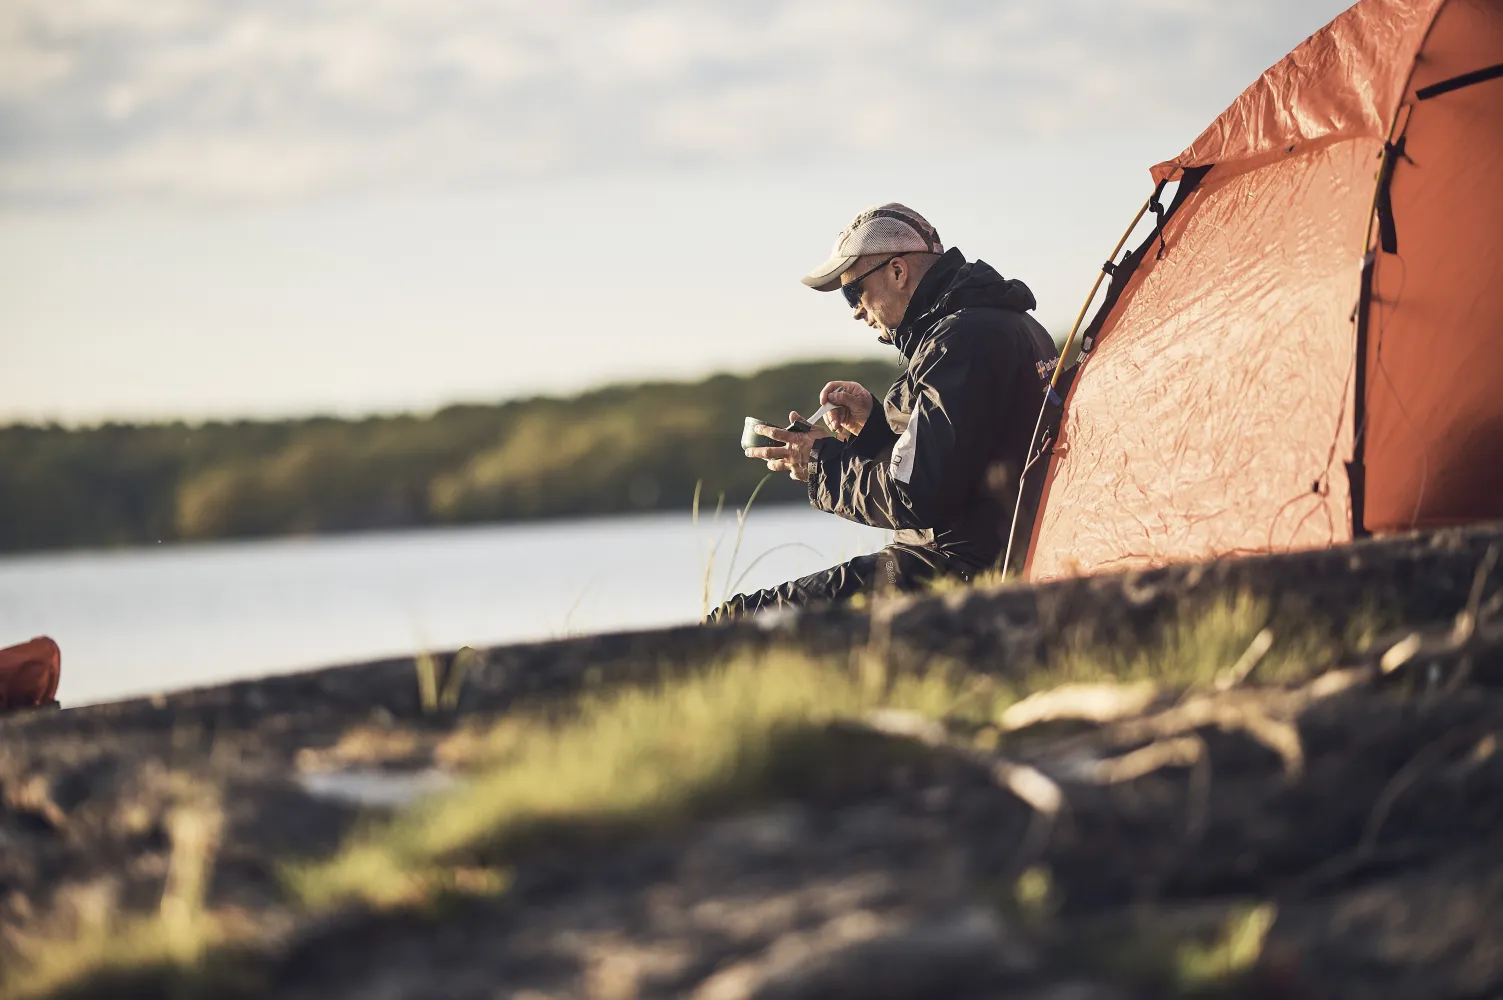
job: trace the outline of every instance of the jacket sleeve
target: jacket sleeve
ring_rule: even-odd
[[[916,402],[906,430],[894,440],[889,457],[865,457],[853,444],[819,441],[811,457],[808,487],[812,506],[857,522],[889,530],[924,529],[942,526],[971,500],[986,470],[984,422],[993,408],[986,395],[999,389],[990,385],[975,329],[951,316],[936,329],[930,346],[912,370]]]
[[[859,434],[848,443],[853,453],[863,458],[874,459],[880,457],[894,445],[898,437],[887,421],[882,399],[876,398],[874,404],[874,411],[868,418]]]

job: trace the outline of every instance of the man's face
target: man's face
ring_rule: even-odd
[[[901,322],[912,294],[913,272],[906,259],[900,255],[865,277],[860,277],[875,264],[869,260],[859,260],[840,276],[843,284],[861,279],[861,299],[853,310],[853,318],[877,330],[887,337]]]

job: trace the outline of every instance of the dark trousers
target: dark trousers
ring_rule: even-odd
[[[928,547],[892,544],[876,553],[860,556],[845,563],[775,587],[733,597],[711,613],[708,622],[717,623],[744,617],[770,608],[795,607],[846,600],[858,594],[876,592],[911,592],[923,589],[930,582],[942,577],[956,577],[969,581],[974,570]]]

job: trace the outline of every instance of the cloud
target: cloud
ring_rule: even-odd
[[[334,191],[488,185],[580,172],[890,152],[897,146],[958,150],[1039,137],[1085,138],[1113,128],[1150,128],[1189,139],[1265,67],[1343,7],[1337,0],[1272,0],[1254,5],[1185,0],[909,0],[614,0],[151,0],[11,0],[0,7],[0,203],[286,199]]]

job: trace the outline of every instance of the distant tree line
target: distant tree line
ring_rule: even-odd
[[[536,398],[489,405],[454,405],[430,415],[133,425],[109,424],[85,429],[24,425],[0,428],[0,551],[303,534],[688,508],[700,481],[705,504],[744,502],[766,469],[741,454],[738,443],[744,415],[782,422],[790,409],[810,412],[825,381],[854,378],[880,394],[897,375],[894,365],[871,361],[793,363],[745,377],[720,375],[695,383],[660,382],[613,386],[570,398]],[[802,499],[803,487],[781,474],[768,482],[758,503]]]

